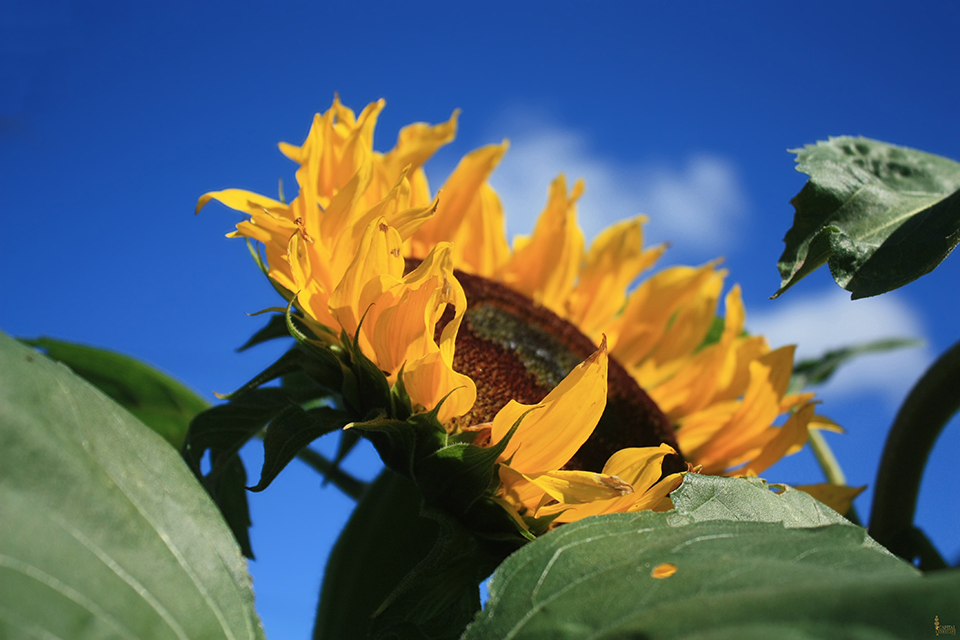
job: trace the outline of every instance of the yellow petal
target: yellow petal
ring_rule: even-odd
[[[723,272],[716,272],[712,263],[699,268],[687,267],[674,267],[666,269],[647,279],[630,295],[623,313],[613,324],[612,353],[617,360],[629,368],[634,368],[640,365],[650,356],[661,340],[671,320],[680,308],[693,298],[716,295],[722,285]],[[649,389],[656,386],[641,376],[638,380],[644,388]]]
[[[567,304],[567,318],[588,335],[593,335],[615,314],[622,309],[626,299],[627,288],[640,273],[650,267],[666,248],[662,246],[643,252],[642,223],[646,221],[646,217],[638,217],[608,227],[594,240],[587,255],[576,286]]]
[[[381,275],[401,276],[404,268],[404,261],[400,253],[402,242],[398,233],[381,218],[371,222],[361,240],[359,249],[330,298],[330,311],[351,338],[356,334],[362,316],[367,309],[360,309],[360,294],[367,282]],[[370,353],[368,344],[365,352]]]
[[[569,505],[621,497],[633,493],[633,487],[618,477],[586,471],[573,471],[560,470],[534,474],[521,474],[524,478],[540,488],[553,499]]]
[[[491,186],[485,183],[480,186],[476,198],[469,204],[460,227],[455,234],[453,240],[455,251],[454,259],[458,269],[491,279],[499,279],[503,270],[510,258],[510,248],[506,241],[503,209],[498,196]]]
[[[518,238],[514,247],[514,255],[506,267],[504,280],[508,285],[561,316],[565,314],[565,303],[571,293],[578,274],[584,250],[584,239],[576,220],[576,202],[583,193],[583,181],[577,181],[568,197],[565,178],[561,175],[552,183],[546,207],[541,214],[533,233],[529,238]]]
[[[288,212],[288,206],[283,203],[255,193],[239,189],[228,189],[220,191],[209,192],[200,197],[196,206],[195,212],[198,213],[211,199],[216,200],[229,207],[256,216],[266,211],[276,214],[282,214]]]
[[[501,460],[509,460],[512,468],[522,473],[538,473],[558,469],[568,462],[593,431],[605,408],[607,393],[607,355],[605,339],[598,350],[576,368],[553,390],[523,420],[501,456]],[[522,415],[533,407],[511,400],[494,418],[491,435],[492,442],[499,442]]]
[[[792,370],[794,346],[779,349],[758,359],[750,364],[751,380],[740,406],[729,422],[697,451],[684,451],[688,457],[692,457],[699,464],[703,464],[705,473],[716,473],[726,468],[745,453],[744,448],[755,444],[755,439],[771,425],[779,413],[780,398],[784,395]]]
[[[471,204],[479,197],[481,187],[500,161],[508,146],[505,140],[501,145],[489,145],[476,150],[468,154],[462,159],[441,190],[439,204],[435,216],[423,225],[413,237],[416,257],[422,257],[436,244],[443,241],[452,241],[463,223]]]
[[[438,420],[445,425],[453,418],[462,415],[471,409],[476,401],[476,385],[468,376],[455,372],[438,350],[408,364],[404,369],[403,376],[404,385],[414,405],[418,405],[428,410],[433,409],[446,397],[438,415]]]
[[[457,129],[457,122],[460,110],[456,109],[447,122],[436,125],[431,125],[424,123],[415,123],[402,128],[399,133],[395,147],[384,156],[384,164],[396,171],[410,165],[411,170],[415,170],[425,163],[440,147],[449,143],[454,139]]]
[[[373,332],[373,347],[378,365],[383,370],[391,374],[397,371],[403,363],[426,355],[432,346],[435,351],[434,340],[435,311],[441,282],[439,277],[434,277],[434,285],[424,285],[417,289],[407,289],[395,304],[385,309],[376,317]]]
[[[791,451],[796,451],[806,442],[809,422],[813,418],[815,405],[811,403],[806,405],[791,415],[780,428],[770,427],[776,432],[776,436],[764,447],[756,458],[747,464],[745,471],[751,474],[758,475],[777,462]]]
[[[793,488],[803,491],[842,515],[846,514],[850,511],[854,499],[866,489],[866,485],[858,487],[853,487],[823,483],[822,484],[804,485],[793,486]]]

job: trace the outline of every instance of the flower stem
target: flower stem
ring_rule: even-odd
[[[846,478],[840,466],[829,445],[819,430],[811,429],[808,434],[809,441],[814,454],[828,482],[837,485],[846,485]]]
[[[812,450],[828,482],[835,485],[845,486],[847,482],[845,475],[831,448],[820,431],[812,429],[808,434],[808,439]],[[855,524],[860,524],[860,520],[855,507],[851,506],[847,513],[842,515]]]
[[[296,455],[299,459],[317,471],[347,495],[358,501],[369,484],[355,478],[341,469],[335,464],[318,452],[306,446]]]
[[[913,523],[921,480],[928,457],[942,429],[960,408],[960,342],[957,342],[932,365],[911,390],[898,413],[886,441],[875,485],[869,532],[872,537],[894,553],[911,561],[917,557],[921,557],[921,568],[926,568],[923,558],[933,556],[910,541],[915,539]]]

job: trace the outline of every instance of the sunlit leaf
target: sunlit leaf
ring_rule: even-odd
[[[938,156],[865,138],[838,137],[796,150],[798,170],[811,176],[809,181],[792,201],[796,210],[793,225],[784,238],[786,247],[777,264],[783,281],[776,297],[824,263],[828,263],[834,279],[856,299],[880,294],[907,284],[934,269],[960,242],[960,163]]]
[[[112,638],[165,639],[169,638],[240,639],[262,638],[244,559],[221,515],[176,452],[149,428],[69,370],[0,333],[0,606],[0,638],[67,638],[74,640]]]
[[[463,637],[470,640],[518,638],[793,638],[812,639],[921,637],[932,632],[932,620],[937,611],[954,612],[960,597],[960,571],[945,571],[925,576],[872,541],[863,528],[854,526],[804,493],[779,486],[777,494],[760,480],[720,478],[688,474],[682,487],[672,494],[677,510],[663,513],[610,514],[564,525],[522,548],[499,567],[490,584],[490,601]]]
[[[144,363],[124,355],[104,349],[43,337],[33,339],[20,339],[25,343],[43,350],[49,357],[67,365],[77,374],[98,388],[162,436],[176,448],[181,446],[192,418],[208,406],[207,402],[180,382]]]

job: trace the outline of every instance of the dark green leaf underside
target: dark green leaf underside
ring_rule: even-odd
[[[854,299],[881,294],[904,285],[933,270],[960,243],[960,163],[938,156],[865,138],[838,137],[796,150],[799,170],[811,178],[792,202],[796,210],[793,225],[784,238],[786,246],[778,264],[783,284],[773,297],[778,296],[821,265],[827,263],[836,282],[851,292]]]
[[[151,430],[69,370],[0,333],[0,506],[0,638],[54,637],[76,639],[130,638],[147,639],[224,638],[247,639],[264,637],[255,613],[245,561],[217,510],[175,451]]]
[[[557,529],[513,554],[493,575],[488,606],[463,636],[468,639],[553,638],[879,638],[918,637],[930,631],[934,615],[960,615],[960,574],[950,570],[926,577],[873,542],[864,532],[800,491],[771,492],[762,482],[690,475],[675,495],[676,512],[619,514],[586,519]],[[666,562],[677,566],[676,574],[665,578],[653,578],[653,569]]]

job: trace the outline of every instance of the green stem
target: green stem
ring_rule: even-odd
[[[920,555],[920,550],[911,543],[916,504],[923,473],[928,457],[941,431],[960,407],[960,342],[957,342],[933,364],[911,390],[897,415],[886,441],[875,485],[869,532],[872,537],[891,551],[911,561]]]
[[[369,483],[359,480],[342,470],[337,463],[332,462],[318,452],[305,446],[297,455],[297,458],[318,472],[347,495],[355,500],[359,500]],[[262,431],[257,434],[259,438],[263,439],[265,433]]]
[[[812,450],[828,482],[835,485],[846,486],[847,482],[844,472],[821,431],[811,429],[808,434],[808,439]],[[856,525],[861,523],[855,507],[851,506],[847,513],[843,515]]]
[[[318,452],[306,447],[299,452],[296,457],[320,473],[347,495],[358,501],[369,484],[357,479],[345,472],[338,466]]]
[[[840,466],[829,445],[820,431],[812,428],[807,435],[814,454],[828,482],[837,485],[846,485],[846,478]]]

